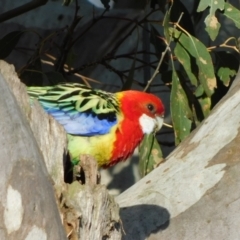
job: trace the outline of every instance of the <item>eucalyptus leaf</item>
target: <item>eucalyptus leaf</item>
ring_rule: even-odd
[[[217,75],[218,75],[220,79],[223,83],[225,86],[229,86],[229,85],[231,78],[232,77],[236,75],[236,71],[232,69],[224,67],[220,67],[222,68],[219,68]]]
[[[225,4],[225,8],[224,15],[228,18],[232,20],[235,24],[237,28],[240,28],[240,11],[229,3],[227,1]]]
[[[190,54],[196,59],[196,63],[199,69],[198,78],[204,89],[204,90],[208,97],[209,97],[213,94],[214,90],[215,87],[216,89],[216,79],[214,71],[214,69],[211,57],[204,44],[200,42],[197,38],[194,37],[189,34],[188,35],[175,29],[172,29],[174,38],[176,38],[180,44],[184,47],[186,51]]]
[[[170,20],[170,17],[171,9],[172,5],[166,13],[164,17],[163,24],[164,31],[164,35],[166,39],[167,43],[170,43],[169,26],[170,28],[169,24]]]
[[[208,7],[210,8],[209,11],[209,15],[206,16],[205,20],[206,28],[205,28],[209,35],[212,40],[215,40],[217,36],[221,25],[220,24],[218,21],[218,20],[215,15],[216,10],[224,10],[225,2],[224,0],[202,0],[200,2],[197,10],[198,12],[203,11]]]
[[[186,72],[191,82],[194,86],[197,86],[198,82],[197,83],[197,78],[195,76],[192,72],[191,65],[191,61],[190,57],[188,53],[181,45],[182,44],[177,43],[175,48],[174,51],[175,54],[178,59],[178,60],[182,65]]]
[[[148,134],[146,135],[145,135],[143,140],[139,146],[139,166],[140,176],[143,177],[153,170],[154,169],[162,162],[164,161],[162,154],[162,152],[157,140],[154,134]]]
[[[170,107],[172,119],[173,124],[175,133],[175,141],[176,145],[177,145],[189,135],[191,128],[192,121],[193,115],[192,117],[192,112],[188,104],[188,100],[186,95],[180,83],[179,79],[175,70],[173,70],[172,77],[172,87],[170,99]]]
[[[211,98],[210,98],[206,96],[199,99],[199,100],[202,110],[203,113],[205,118],[210,114],[211,104]]]

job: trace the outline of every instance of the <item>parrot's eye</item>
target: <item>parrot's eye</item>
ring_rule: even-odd
[[[153,104],[148,104],[147,107],[151,112],[155,112],[155,106],[154,108]]]

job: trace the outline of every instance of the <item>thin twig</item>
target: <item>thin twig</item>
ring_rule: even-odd
[[[106,8],[101,15],[96,19],[93,20],[89,27],[88,27],[78,36],[69,44],[69,49],[85,34],[100,20],[102,20],[104,15],[107,11]]]
[[[113,49],[110,54],[111,55],[115,54],[115,53],[117,50],[126,39],[131,35],[138,25],[142,25],[140,24],[142,23],[153,13],[157,11],[158,10],[154,10],[153,8],[153,10],[149,12],[146,16],[144,16],[142,20],[139,21],[135,20],[135,24],[136,23],[124,37],[119,40],[119,41]]]
[[[173,128],[173,126],[169,124],[165,123],[162,124],[165,126],[171,128]]]
[[[221,44],[217,46],[208,47],[208,49],[207,47],[208,51],[210,51],[217,48],[221,47],[230,48],[234,50],[239,53],[239,50],[236,46],[237,46],[237,42],[235,37],[231,37],[229,38]],[[235,40],[236,45],[234,46],[232,45],[228,45],[228,42],[232,40]]]
[[[159,72],[159,69],[167,52],[170,51],[171,53],[170,44],[172,40],[172,36],[171,35],[168,44],[167,42],[166,49],[165,48],[164,52],[162,52],[161,57],[157,66],[157,67],[154,72],[151,78],[149,79],[151,80],[148,80],[147,84],[144,90],[145,91],[147,90],[156,76]],[[182,12],[176,24],[175,26],[174,24],[174,28],[176,28],[176,27],[180,21],[183,15],[183,12]]]
[[[121,80],[122,84],[124,83],[123,78],[127,78],[127,76],[120,71],[110,65],[106,62],[101,62],[103,63],[99,63],[101,64],[111,71],[112,71],[118,75]]]
[[[75,6],[75,10],[74,17],[72,23],[68,29],[68,31],[63,41],[62,45],[60,49],[62,49],[61,52],[61,54],[58,60],[55,65],[55,69],[60,72],[62,71],[70,48],[69,45],[71,42],[71,41],[73,34],[74,29],[75,29],[79,22],[79,21],[83,18],[77,15],[77,14],[79,10],[78,1],[79,0],[75,0],[76,4]]]
[[[98,64],[102,64],[104,62],[112,60],[115,60],[119,58],[129,58],[133,59],[135,58],[131,55],[139,54],[143,54],[145,53],[155,55],[155,53],[143,51],[139,51],[137,52],[133,52],[125,54],[121,54],[114,56],[109,54],[105,56],[101,59],[97,61],[89,63],[90,64],[83,65],[77,68],[73,69],[70,71],[69,72],[69,73],[73,73],[78,72],[82,70],[88,68],[86,67],[91,67],[96,65]]]
[[[223,47],[232,49],[239,53],[239,49],[236,46],[237,46],[237,42],[235,37],[231,37],[229,38],[221,44],[216,46],[208,47],[207,50],[210,51],[217,48]],[[177,23],[176,26],[188,36],[191,36],[188,32]],[[236,44],[235,46],[232,45],[227,45],[228,42],[232,40],[235,40]]]
[[[153,61],[153,62],[140,65],[134,68],[136,70],[143,68],[147,66],[152,67],[150,68],[156,69],[156,66],[155,65],[151,65],[156,63],[159,61]],[[128,70],[124,70],[121,72],[125,73],[130,71],[132,69],[126,69]]]

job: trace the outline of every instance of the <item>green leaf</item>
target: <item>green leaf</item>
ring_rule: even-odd
[[[0,59],[4,59],[10,54],[17,44],[20,38],[24,32],[20,31],[13,31],[6,35],[1,39],[0,40]]]
[[[191,65],[191,61],[190,57],[188,53],[181,45],[182,44],[177,43],[175,48],[174,51],[175,54],[178,59],[178,60],[182,65],[186,72],[191,82],[194,86],[197,86],[197,79],[193,73],[192,72]]]
[[[196,97],[199,97],[203,95],[204,94],[204,90],[201,84],[197,87],[197,88],[194,93]]]
[[[205,19],[206,28],[205,29],[208,33],[212,41],[213,39],[213,42],[216,38],[218,34],[219,30],[221,26],[221,25],[218,21],[218,19],[214,16],[216,15],[211,15],[209,14]]]
[[[223,0],[201,0],[198,7],[197,11],[199,12],[204,10],[208,7],[210,7],[209,15],[205,18],[205,20],[206,28],[205,28],[209,35],[212,40],[216,40],[215,39],[218,34],[220,26],[221,26],[217,19],[215,15],[216,10],[220,9],[221,11],[223,10],[225,5],[225,1]]]
[[[143,140],[139,146],[139,159],[140,157],[139,165],[139,169],[141,177],[143,177],[153,170],[154,169],[162,162],[164,161],[163,157],[162,156],[162,152],[160,147],[156,138],[153,134],[147,134],[149,135],[145,135]]]
[[[210,114],[211,102],[211,98],[207,97],[203,97],[199,99],[199,100],[202,110],[203,113],[205,118]]]
[[[231,81],[238,70],[239,66],[239,61],[235,54],[229,52],[223,51],[217,51],[214,53],[215,63],[215,70],[219,78],[227,88],[228,86],[230,81]]]
[[[170,98],[170,107],[173,124],[175,133],[175,141],[176,145],[177,145],[189,135],[191,128],[192,121],[189,119],[192,119],[192,113],[190,107],[189,109],[188,101],[187,97],[180,83],[179,79],[175,70],[173,70],[172,79],[172,88]]]
[[[224,15],[230,19],[234,22],[237,28],[240,28],[240,11],[236,8],[230,4],[226,2],[225,4],[225,8]]]
[[[167,12],[166,13],[164,17],[163,24],[164,31],[164,35],[166,39],[167,43],[170,43],[170,39],[169,28],[170,28],[169,24],[170,20],[170,16],[172,5],[171,6]]]
[[[202,44],[199,40],[194,37],[190,35],[186,35],[186,34],[175,29],[172,29],[174,38],[177,38],[179,42],[186,50],[190,54],[196,59],[196,63],[198,67],[199,71],[198,76],[199,80],[203,87],[205,92],[209,97],[213,94],[214,90],[215,87],[216,89],[216,79],[215,77],[213,65],[211,57],[204,44]]]
[[[231,77],[232,77],[236,75],[236,71],[232,69],[224,67],[220,67],[222,68],[219,68],[217,75],[218,75],[220,79],[223,83],[225,86],[229,86],[229,81],[230,83]]]

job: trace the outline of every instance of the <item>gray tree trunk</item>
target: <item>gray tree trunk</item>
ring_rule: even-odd
[[[212,111],[210,115],[186,140],[182,142],[172,154],[167,158],[165,162],[133,186],[116,198],[120,206],[120,214],[126,233],[123,239],[128,240],[136,239],[141,240],[145,239],[156,240],[161,239],[168,240],[182,240],[186,239],[203,240],[209,239],[213,240],[240,239],[240,146],[240,72],[239,72],[230,90]]]
[[[31,111],[30,106],[24,104],[28,101],[24,87],[19,82],[13,68],[1,61],[0,68],[1,73],[0,76],[0,160],[1,164],[0,175],[1,180],[0,183],[0,221],[1,225],[0,232],[0,239],[57,239],[66,239],[66,235],[61,225],[61,221],[56,203],[52,184],[43,159],[43,155],[40,150],[27,120],[4,78],[11,80],[11,88],[16,90],[19,94],[15,95],[29,114]],[[39,122],[43,121],[40,117]]]
[[[25,239],[29,240],[36,239],[42,240],[46,239],[55,240],[69,239],[76,240],[121,239],[121,223],[119,217],[119,209],[113,198],[108,193],[105,187],[97,184],[97,167],[92,157],[84,156],[82,162],[86,177],[86,184],[82,185],[76,181],[71,184],[64,183],[64,169],[66,148],[67,144],[65,131],[55,120],[44,112],[37,102],[31,105],[25,87],[18,79],[13,66],[9,65],[3,61],[0,61],[0,161],[1,165],[0,176],[0,220],[1,224],[0,233],[0,239]]]

